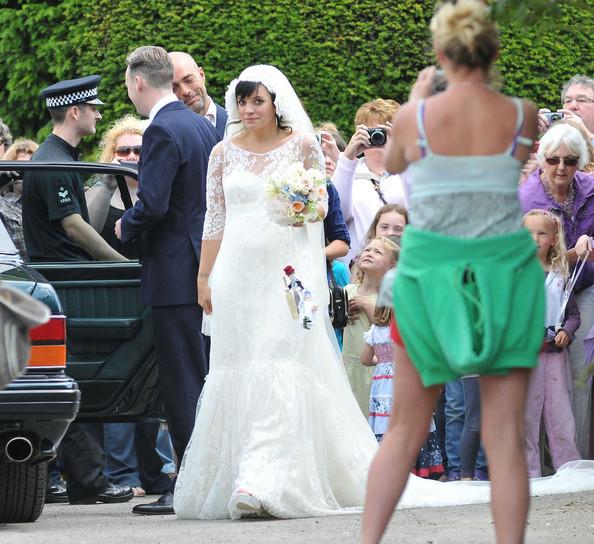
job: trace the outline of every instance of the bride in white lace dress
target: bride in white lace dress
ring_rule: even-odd
[[[352,394],[326,310],[327,296],[321,222],[298,227],[280,227],[267,217],[264,188],[267,179],[297,162],[324,171],[324,162],[308,118],[286,77],[272,66],[252,66],[230,85],[225,104],[231,121],[226,139],[215,147],[210,158],[207,186],[208,209],[205,222],[199,277],[199,302],[211,317],[210,371],[199,403],[194,431],[179,471],[174,496],[174,510],[179,518],[210,519],[268,514],[281,518],[308,517],[360,511],[363,506],[368,469],[378,445]],[[480,503],[489,501],[489,484],[481,482],[442,483],[410,476],[399,508]],[[312,291],[319,307],[314,326],[308,331],[291,318],[283,291],[282,270],[288,263],[295,268],[304,285]],[[557,476],[532,481],[534,495],[594,488],[591,463],[577,462],[561,468]]]
[[[211,153],[207,183],[208,210],[205,223],[199,278],[199,302],[210,316],[211,343],[210,370],[199,405],[195,428],[181,467],[174,496],[175,513],[182,518],[221,518],[257,512],[261,507],[276,517],[316,516],[363,504],[368,466],[376,449],[376,442],[351,393],[327,314],[327,296],[321,222],[307,224],[303,227],[279,226],[267,217],[264,188],[267,179],[298,163],[324,171],[324,160],[307,117],[287,79],[271,66],[255,66],[244,71],[231,85],[226,104],[232,123],[228,129],[236,134],[222,141]],[[308,331],[291,317],[284,294],[283,267],[292,264],[305,287],[311,290],[319,308],[314,326]],[[211,298],[206,282],[210,275]]]

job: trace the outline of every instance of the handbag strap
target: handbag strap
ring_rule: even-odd
[[[578,257],[572,273],[565,287],[562,298],[562,302],[559,314],[558,326],[561,326],[564,320],[565,312],[570,296],[585,265],[587,261],[587,256],[584,256],[582,260]]]
[[[385,205],[388,203],[384,196],[380,186],[380,181],[372,177],[370,180],[372,184],[374,189],[378,195],[383,204]]]
[[[334,288],[338,286],[337,285],[332,266],[332,264],[330,260],[326,259],[326,263],[327,269],[330,279],[330,287]]]

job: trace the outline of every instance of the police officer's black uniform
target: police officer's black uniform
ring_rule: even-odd
[[[80,214],[85,221],[90,222],[84,192],[83,184],[80,174],[73,172],[32,171],[25,173],[23,187],[23,231],[30,261],[69,261],[92,260],[87,252],[68,237],[61,224],[62,219],[73,214]],[[80,151],[55,134],[50,134],[32,157],[31,161],[54,161],[67,162],[78,161]]]
[[[61,224],[62,219],[73,214],[80,214],[85,221],[90,222],[81,177],[78,173],[47,172],[27,172],[23,181],[23,227],[26,246],[31,261],[71,261],[92,260],[91,256],[81,247],[68,238]],[[63,463],[62,471],[68,476],[68,498],[71,503],[122,502],[131,499],[134,491],[128,486],[113,486],[103,475],[105,459],[103,448],[103,437],[102,424],[86,424],[72,423],[60,444],[60,452]],[[45,99],[48,108],[66,107],[77,104],[103,104],[97,97],[97,88],[101,78],[97,75],[60,82],[43,90],[41,94]],[[79,156],[78,149],[56,135],[51,134],[32,157],[32,161],[77,161]]]

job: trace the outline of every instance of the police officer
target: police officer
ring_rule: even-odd
[[[85,199],[82,178],[78,173],[41,171],[25,173],[23,183],[23,227],[26,247],[31,261],[127,260],[111,248],[91,226]],[[53,131],[33,155],[32,161],[77,161],[79,157],[78,145],[83,137],[94,134],[96,122],[102,118],[96,106],[103,104],[98,98],[98,85],[101,77],[95,75],[57,83],[41,91],[53,121]],[[130,486],[118,486],[109,482],[103,474],[104,464],[102,425],[98,423],[88,424],[72,423],[60,446],[62,469],[68,478],[67,491],[68,501],[73,504],[84,504],[122,502],[130,500],[134,495]]]
[[[26,247],[31,261],[98,260],[120,261],[126,259],[109,246],[90,224],[82,179],[79,173],[41,171],[25,173],[23,188],[23,228]],[[40,94],[46,101],[53,123],[53,131],[34,154],[31,161],[77,161],[79,157],[78,145],[83,137],[94,134],[96,122],[102,118],[96,106],[103,104],[98,98],[98,85],[101,78],[97,75],[59,82],[43,90]]]

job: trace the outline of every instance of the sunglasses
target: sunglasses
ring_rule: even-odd
[[[564,158],[556,157],[546,157],[545,162],[549,165],[559,165],[562,160],[565,166],[572,167],[578,164],[579,159],[575,157],[568,157]]]
[[[116,148],[115,153],[120,156],[127,156],[131,153],[133,153],[138,156],[139,156],[141,152],[141,145],[136,145],[138,146],[121,146]]]

